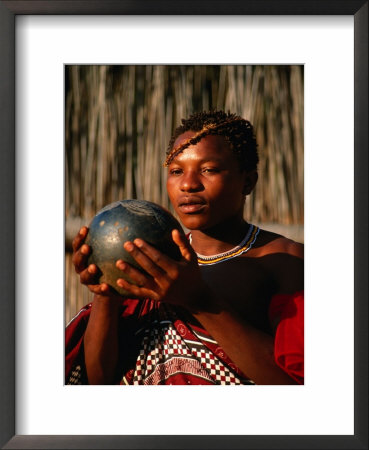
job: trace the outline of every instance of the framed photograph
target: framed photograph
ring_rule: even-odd
[[[1,198],[2,202],[1,237],[2,300],[0,304],[1,368],[0,444],[5,448],[305,448],[368,448],[368,371],[367,275],[368,271],[368,95],[368,3],[364,1],[281,2],[265,1],[232,1],[222,4],[211,2],[174,2],[78,1],[0,1],[0,94]],[[225,387],[175,386],[171,387],[65,386],[63,370],[65,312],[64,305],[65,286],[64,251],[65,221],[64,158],[65,66],[90,65],[118,65],[275,65],[304,66],[305,196],[306,375],[304,386],[281,386]]]

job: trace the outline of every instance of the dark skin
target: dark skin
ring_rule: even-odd
[[[179,246],[183,260],[175,262],[140,239],[125,243],[124,247],[145,270],[150,275],[145,275],[122,261],[117,261],[116,266],[138,284],[134,286],[123,279],[118,279],[117,284],[130,292],[133,298],[148,298],[184,307],[214,337],[237,366],[257,384],[294,384],[294,382],[274,361],[274,343],[273,332],[276,325],[268,323],[267,310],[271,297],[276,294],[289,294],[303,290],[303,245],[262,229],[253,248],[238,258],[210,266],[198,266],[196,252],[203,255],[212,255],[230,250],[242,240],[249,225],[242,219],[245,196],[251,193],[257,181],[257,173],[241,171],[237,158],[223,136],[207,136],[175,157],[168,168],[167,188],[169,197],[183,225],[191,230],[192,244],[175,229],[172,234],[173,241]],[[93,265],[86,267],[87,256],[91,250],[84,242],[88,229],[84,226],[73,242],[74,253],[73,260],[80,279],[95,295],[90,318],[84,339],[85,361],[89,384],[108,384],[113,382],[118,359],[118,306],[121,300],[107,284],[97,284],[99,269]],[[178,137],[174,147],[194,133],[189,131]]]

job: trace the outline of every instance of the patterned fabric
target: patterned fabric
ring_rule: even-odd
[[[83,381],[83,371],[81,365],[78,364],[72,369],[69,375],[68,383],[66,384],[80,385],[84,384]]]
[[[152,385],[163,384],[173,384],[178,376],[182,379],[189,376],[185,384],[192,384],[192,378],[196,377],[199,384],[248,384],[252,382],[242,377],[233,370],[204,344],[205,340],[223,354],[216,341],[204,334],[198,333],[191,329],[182,321],[177,319],[173,322],[168,318],[160,321],[155,319],[148,327],[139,329],[136,335],[140,337],[141,344],[134,371],[123,378],[123,383]]]
[[[183,311],[176,309],[164,304],[158,304],[148,300],[141,302],[134,300],[125,300],[120,326],[121,351],[120,358],[120,377],[116,384],[148,385],[175,384],[231,385],[254,384],[232,362],[213,338],[193,319],[190,324],[188,315]],[[87,305],[69,324],[66,331],[66,384],[86,384],[87,380],[83,360],[83,336],[84,330],[87,325],[91,305]],[[72,340],[77,344],[72,349],[69,344]],[[78,330],[79,336],[75,336],[74,330]]]

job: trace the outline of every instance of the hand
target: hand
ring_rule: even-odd
[[[128,241],[124,243],[124,248],[146,272],[148,274],[144,274],[127,263],[121,260],[117,261],[117,267],[130,277],[137,285],[134,285],[123,279],[118,279],[117,284],[131,293],[135,298],[150,298],[156,301],[162,301],[187,307],[196,307],[201,300],[200,297],[205,288],[197,262],[197,257],[186,237],[177,230],[173,230],[172,235],[172,239],[179,248],[182,256],[181,261],[176,261],[159,251],[141,239],[136,239],[132,242]]]
[[[75,267],[75,271],[79,274],[81,284],[86,285],[90,291],[94,293],[94,294],[111,297],[116,297],[117,295],[107,283],[98,284],[101,273],[98,267],[94,264],[87,265],[88,258],[91,252],[91,247],[84,243],[88,233],[88,227],[83,226],[73,240],[72,244],[73,252],[72,261]]]

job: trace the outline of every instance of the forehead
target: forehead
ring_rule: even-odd
[[[224,136],[218,135],[208,135],[202,138],[201,138],[199,142],[193,145],[189,145],[173,159],[175,160],[185,154],[190,152],[193,153],[200,153],[208,157],[213,156],[221,157],[222,156],[227,157],[233,155],[229,143]],[[173,144],[173,148],[178,147],[196,134],[196,132],[192,131],[187,131],[180,135]]]

